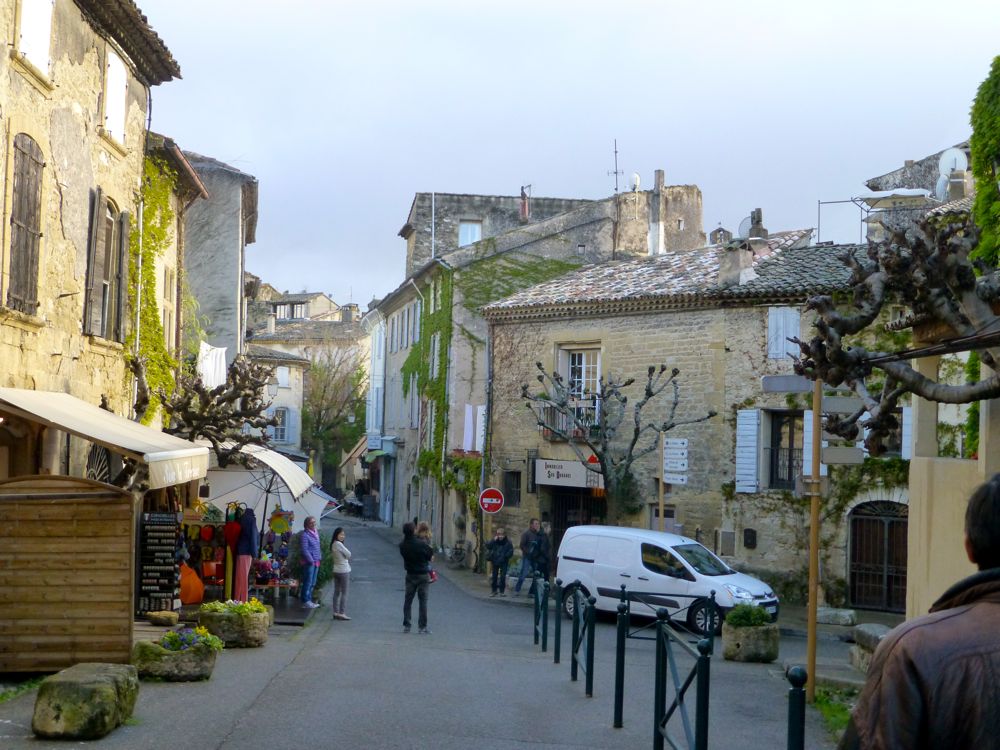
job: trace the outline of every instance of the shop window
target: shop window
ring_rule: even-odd
[[[18,133],[14,139],[14,170],[12,205],[10,220],[11,232],[9,284],[7,290],[7,306],[24,313],[34,314],[38,306],[38,277],[41,231],[42,172],[44,165],[43,153],[37,143],[25,133]]]
[[[119,212],[98,187],[92,194],[92,204],[88,259],[87,288],[84,309],[84,333],[120,342],[124,341],[129,222],[128,212]]]

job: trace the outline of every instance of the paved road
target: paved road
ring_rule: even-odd
[[[174,748],[222,749],[363,747],[401,749],[531,748],[535,750],[583,748],[649,748],[652,743],[652,643],[629,641],[624,729],[612,729],[614,629],[610,621],[598,624],[594,698],[584,698],[583,682],[570,683],[567,654],[559,666],[532,644],[530,609],[506,601],[483,598],[456,576],[431,585],[430,635],[401,633],[403,577],[400,557],[386,531],[350,525],[346,542],[355,555],[347,622],[332,621],[329,606],[319,609],[305,628],[275,627],[265,648],[222,653],[210,682],[179,684],[143,683],[134,720],[99,742],[101,749]],[[751,741],[757,747],[784,747],[787,684],[776,666],[734,664],[713,658],[710,747],[729,748]],[[30,736],[31,694],[0,705],[0,748],[65,748],[67,744],[39,742]],[[833,747],[812,711],[807,724],[807,748]],[[781,657],[795,656],[792,642]],[[847,648],[831,642],[826,648]]]

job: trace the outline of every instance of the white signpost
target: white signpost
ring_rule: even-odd
[[[659,508],[660,528],[663,532],[665,525],[665,518],[663,497],[665,484],[687,485],[687,472],[689,467],[688,454],[688,440],[683,438],[664,438],[661,432],[661,470],[659,488]]]

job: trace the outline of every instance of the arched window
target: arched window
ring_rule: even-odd
[[[14,139],[14,167],[11,216],[10,277],[6,303],[8,307],[29,314],[34,314],[38,306],[38,273],[41,230],[42,174],[44,165],[43,154],[37,143],[25,133],[18,133]]]

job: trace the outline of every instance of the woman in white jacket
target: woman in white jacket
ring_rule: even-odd
[[[349,576],[351,569],[350,563],[351,553],[344,544],[345,532],[343,527],[339,527],[334,530],[331,546],[333,565],[334,592],[333,597],[333,619],[348,620],[352,619],[345,614],[345,608],[349,584]]]

